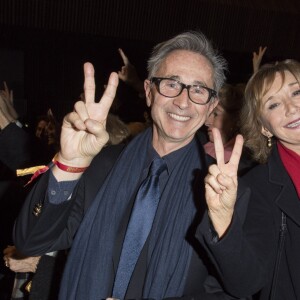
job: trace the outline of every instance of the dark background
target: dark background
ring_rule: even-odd
[[[199,29],[203,31],[226,58],[229,62],[228,81],[232,83],[246,82],[252,71],[252,52],[257,50],[260,45],[268,48],[262,63],[287,58],[300,59],[300,0],[294,0],[170,0],[6,0],[0,0],[0,85],[5,80],[14,93],[15,103],[20,115],[32,119],[40,114],[44,114],[50,106],[59,119],[72,109],[74,102],[82,91],[83,81],[82,65],[86,61],[92,62],[96,70],[97,98],[101,95],[102,87],[111,71],[117,71],[123,66],[117,50],[121,46],[143,79],[146,75],[146,61],[154,45],[182,31],[190,29]]]

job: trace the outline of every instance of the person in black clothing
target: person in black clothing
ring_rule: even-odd
[[[257,299],[284,299],[295,300],[300,298],[300,288],[299,284],[300,272],[300,221],[300,183],[299,179],[300,157],[300,63],[292,59],[272,64],[263,65],[251,78],[246,87],[245,96],[246,103],[242,113],[243,118],[242,131],[246,144],[251,150],[253,158],[260,164],[248,172],[241,180],[237,181],[237,170],[243,144],[242,137],[238,137],[231,157],[228,163],[224,164],[223,146],[220,133],[215,130],[214,135],[217,157],[217,164],[210,166],[208,175],[206,179],[206,196],[210,220],[206,220],[206,229],[201,231],[205,239],[205,246],[218,270],[224,284],[230,293],[237,297],[245,297],[258,292]],[[248,203],[248,210],[242,219],[235,206],[243,203]],[[248,187],[242,194],[241,186],[246,183]]]

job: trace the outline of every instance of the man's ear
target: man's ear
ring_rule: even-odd
[[[218,104],[219,102],[219,98],[218,98],[213,99],[209,104],[209,108],[207,114],[207,118],[208,118],[214,109]]]
[[[265,136],[269,138],[273,136],[273,135],[266,127],[262,126],[261,133]]]
[[[144,82],[144,87],[146,98],[146,103],[148,107],[151,107],[152,101],[151,85],[151,83],[147,78]]]

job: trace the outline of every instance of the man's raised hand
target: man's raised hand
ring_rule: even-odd
[[[61,135],[61,148],[58,159],[64,164],[79,167],[84,167],[88,165],[96,154],[102,149],[107,142],[109,137],[106,128],[106,122],[109,111],[115,96],[118,84],[118,77],[117,73],[111,73],[107,86],[101,99],[99,102],[95,102],[95,88],[94,69],[92,63],[84,63],[84,97],[85,101],[77,101],[74,106],[74,111],[70,113],[64,118]]]

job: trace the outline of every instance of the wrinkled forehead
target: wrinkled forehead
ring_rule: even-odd
[[[190,84],[197,81],[205,83],[208,86],[213,86],[213,68],[211,64],[208,59],[204,56],[198,53],[186,50],[175,50],[170,52],[161,63],[157,71],[158,75],[169,76],[176,76],[179,80],[186,81]]]
[[[295,83],[299,83],[299,79],[293,74],[290,72],[286,70],[287,71],[280,71],[276,72],[269,77],[264,80],[263,85],[262,97],[265,97],[267,94],[279,92],[283,87],[287,85],[291,86],[295,84]]]

